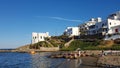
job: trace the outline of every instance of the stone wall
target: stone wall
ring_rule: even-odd
[[[40,51],[59,51],[60,50],[59,47],[40,47]]]

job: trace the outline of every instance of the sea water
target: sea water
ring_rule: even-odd
[[[48,58],[48,56],[52,53],[47,52],[43,52],[32,55],[28,53],[10,53],[6,52],[8,53],[0,53],[0,68],[55,68],[61,63],[65,61],[66,60],[62,58],[58,59],[52,58]]]

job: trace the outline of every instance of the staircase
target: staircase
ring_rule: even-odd
[[[65,43],[64,47],[65,45],[65,47],[69,47],[70,43],[75,40],[73,39],[73,37],[69,42]]]

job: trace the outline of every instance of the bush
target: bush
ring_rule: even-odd
[[[115,50],[120,50],[120,44],[114,44],[112,48],[110,49]]]

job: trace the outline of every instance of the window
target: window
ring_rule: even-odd
[[[118,31],[118,29],[115,29],[116,34]]]
[[[110,24],[111,26],[111,21]]]
[[[105,24],[102,24],[102,28],[104,25]]]
[[[35,35],[35,40],[37,38]]]
[[[40,36],[40,39],[42,39],[42,36]]]

